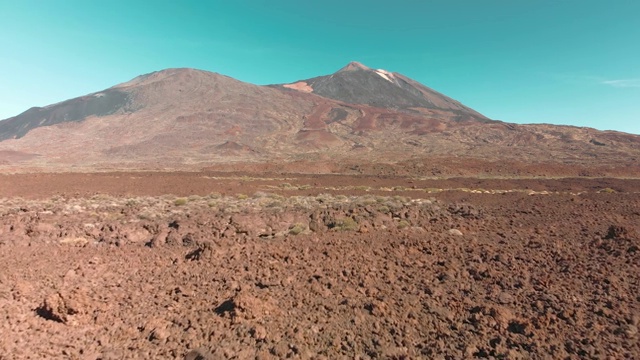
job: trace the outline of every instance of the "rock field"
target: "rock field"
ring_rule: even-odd
[[[370,191],[361,187],[350,196],[349,191],[320,189],[311,195],[299,187],[292,192],[247,186],[244,193],[184,195],[128,195],[108,193],[47,195],[33,198],[4,195],[0,203],[0,360],[8,359],[369,359],[623,359],[640,358],[640,193],[590,187],[583,182],[579,192],[515,191]]]

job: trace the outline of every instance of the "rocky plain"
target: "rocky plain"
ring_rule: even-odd
[[[15,174],[0,177],[0,359],[419,359],[630,359],[639,357],[640,287],[640,180],[604,178],[546,179],[489,179],[469,178],[427,179],[414,177],[226,174],[202,173],[171,173]]]

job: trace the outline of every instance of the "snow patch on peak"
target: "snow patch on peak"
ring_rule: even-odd
[[[390,82],[394,83],[395,77],[395,75],[394,74],[383,69],[378,69],[374,72],[386,80]]]

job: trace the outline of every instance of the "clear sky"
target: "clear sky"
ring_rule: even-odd
[[[640,134],[640,0],[414,0],[325,0],[321,1],[277,0],[166,1],[120,0],[0,0],[0,119],[11,117],[33,106],[42,106],[103,89],[145,73],[172,67],[189,67],[218,72],[248,82],[259,84],[282,83],[332,73],[354,59],[368,66],[402,73],[477,110],[490,118],[519,123],[555,123],[617,130]]]

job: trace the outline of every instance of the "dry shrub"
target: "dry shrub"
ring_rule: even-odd
[[[289,228],[289,234],[294,235],[298,235],[306,230],[307,227],[304,224],[300,223],[296,223]]]
[[[336,221],[334,228],[341,231],[355,231],[359,229],[359,225],[358,224],[353,218],[347,217]]]
[[[178,198],[174,200],[174,205],[179,206],[181,206],[187,204],[189,200],[186,198]]]

